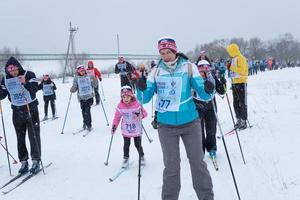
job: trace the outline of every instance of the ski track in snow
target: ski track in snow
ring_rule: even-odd
[[[119,170],[122,160],[123,139],[119,127],[113,141],[108,167],[104,165],[106,158],[110,140],[110,127],[107,127],[101,105],[92,107],[93,133],[84,138],[81,133],[75,135],[71,134],[82,127],[81,110],[76,95],[72,96],[69,113],[63,136],[61,133],[72,79],[66,84],[60,84],[61,80],[54,80],[58,87],[56,103],[59,119],[41,125],[42,151],[43,163],[53,162],[52,166],[46,170],[46,176],[41,173],[11,193],[5,196],[0,195],[0,199],[8,200],[23,199],[39,200],[68,199],[74,200],[91,199],[95,198],[117,200],[117,199],[130,200],[137,198],[138,170],[138,157],[137,152],[132,141],[130,151],[130,159],[135,161],[132,167],[125,172],[115,181],[111,183],[107,180]],[[238,133],[240,138],[246,162],[246,166],[243,163],[236,136],[232,135],[225,138],[242,200],[263,200],[267,199],[278,200],[298,200],[300,195],[300,172],[298,168],[300,161],[298,154],[300,121],[300,82],[299,78],[300,68],[292,68],[262,73],[249,77],[248,86],[248,108],[249,122],[254,126]],[[147,165],[143,170],[143,175],[141,179],[141,200],[153,200],[160,199],[163,166],[161,150],[157,133],[151,126],[151,101],[145,107],[149,115],[143,122],[148,134],[154,141],[150,145],[145,135],[143,139],[143,144]],[[215,171],[213,166],[207,155],[205,159],[213,179],[215,200],[233,200],[238,199],[236,194],[223,145],[222,140],[218,140],[218,150],[217,154],[219,171]],[[120,99],[119,91],[120,89],[119,78],[104,78],[103,83],[106,99],[104,103],[110,124],[111,123],[115,108]],[[192,184],[188,161],[181,141],[181,190],[179,199],[186,200],[196,199]],[[17,158],[16,138],[11,119],[10,104],[6,98],[3,102],[4,119],[10,152]],[[219,117],[224,133],[233,127],[226,99],[222,99],[217,96]],[[10,179],[5,152],[0,148],[0,186]],[[43,106],[42,93],[38,93],[40,117],[43,118]],[[12,172],[16,175],[19,165],[12,165]],[[229,98],[232,104],[232,93],[228,91]],[[12,185],[1,191],[8,190]],[[3,136],[1,128],[0,136]]]

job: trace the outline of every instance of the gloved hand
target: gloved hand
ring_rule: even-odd
[[[70,90],[71,93],[75,93],[76,91],[77,90],[73,87],[71,87]]]
[[[142,91],[146,90],[147,86],[146,82],[146,78],[142,76],[142,77],[138,79],[137,84],[136,84],[138,89]]]
[[[116,125],[113,125],[111,130],[111,134],[115,134],[116,130]]]
[[[24,85],[26,83],[25,76],[23,75],[19,76],[18,77],[21,83],[22,84]]]
[[[134,114],[138,117],[140,114],[140,112],[134,112]]]
[[[215,88],[214,84],[210,81],[206,80],[204,83],[204,88],[206,93],[210,94],[213,93]]]
[[[99,76],[99,81],[102,82],[102,78],[100,77]]]

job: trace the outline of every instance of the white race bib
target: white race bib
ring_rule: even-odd
[[[239,74],[232,71],[230,71],[230,77],[234,78],[238,78],[241,76]],[[231,66],[236,66],[237,68],[237,58],[233,58],[231,62]]]
[[[91,69],[87,69],[86,71],[89,76],[93,76],[94,77],[95,76],[95,72],[94,69],[89,70]]]
[[[180,77],[166,77],[158,76],[156,79],[157,90],[156,109],[157,111],[162,112],[170,111],[173,112],[179,111],[181,97],[182,85],[182,78]]]
[[[51,86],[51,84],[43,84],[43,95],[45,96],[49,96],[54,94],[53,90]]]
[[[93,93],[92,89],[91,80],[89,76],[85,76],[87,77],[78,77],[78,84],[79,92],[79,96],[83,96],[90,95]]]
[[[32,102],[32,99],[29,92],[21,83],[18,77],[16,77],[14,78],[6,79],[5,82],[6,87],[10,95],[11,101],[14,106],[23,106]]]
[[[120,74],[122,75],[126,75],[127,74],[126,69],[126,64],[124,63],[120,63],[122,64],[117,64],[119,71],[120,69]]]

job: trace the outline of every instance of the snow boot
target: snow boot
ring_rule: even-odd
[[[236,123],[234,128],[237,129],[239,129],[241,125],[241,121],[243,121],[241,119],[237,119]]]
[[[30,173],[33,174],[37,174],[39,171],[41,167],[40,164],[40,162],[36,160],[31,161],[33,162],[32,166],[30,170]]]
[[[247,124],[246,120],[241,120],[241,123],[239,127],[239,130],[243,130],[247,128]]]
[[[87,125],[85,124],[84,123],[82,129],[85,129],[83,130],[87,129]]]
[[[124,158],[124,159],[122,163],[122,168],[128,168],[129,164],[129,158],[125,157]]]
[[[92,129],[92,126],[87,126],[87,129],[89,132],[92,131],[93,127]]]
[[[207,153],[209,153],[209,157],[212,158],[216,158],[216,150],[211,150]]]
[[[54,120],[58,118],[55,113],[53,116],[52,114],[52,120]]]
[[[22,164],[21,167],[18,172],[20,174],[26,174],[29,170],[28,161],[21,161]]]
[[[42,121],[46,121],[48,118],[48,116],[46,114],[43,119],[42,120]]]

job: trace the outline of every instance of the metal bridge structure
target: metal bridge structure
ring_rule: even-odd
[[[16,57],[21,61],[50,61],[61,60],[65,61],[67,57],[67,54],[20,54]],[[69,54],[68,57],[69,60],[76,60],[80,59],[89,60],[115,60],[118,58],[118,54],[88,54],[82,53],[80,54]],[[155,60],[159,58],[159,55],[139,54],[120,54],[120,56],[122,56],[127,60]],[[0,61],[7,61],[9,55],[5,54],[0,54]]]

